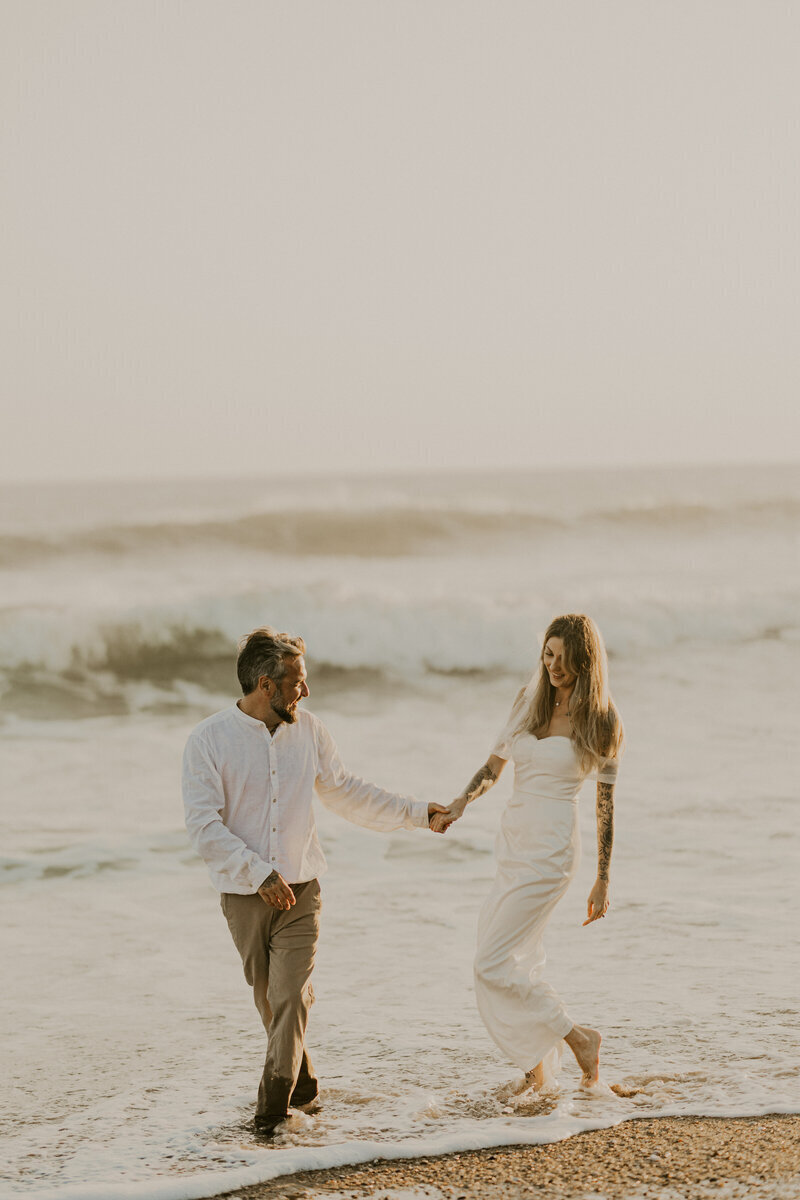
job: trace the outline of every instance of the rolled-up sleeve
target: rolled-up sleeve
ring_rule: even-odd
[[[322,722],[317,722],[317,754],[318,758],[315,789],[323,804],[354,824],[377,831],[386,832],[398,829],[427,828],[429,823],[427,802],[387,791],[348,772],[341,760],[336,744]]]
[[[225,877],[242,890],[255,893],[273,869],[253,850],[224,824],[223,817],[225,802],[222,780],[209,747],[201,735],[192,735],[187,742],[183,759],[182,786],[186,827],[194,848],[215,875]]]

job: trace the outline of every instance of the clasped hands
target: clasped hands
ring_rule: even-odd
[[[445,833],[450,826],[462,816],[468,801],[462,796],[452,801],[449,807],[433,804],[429,805],[429,826],[434,832]]]

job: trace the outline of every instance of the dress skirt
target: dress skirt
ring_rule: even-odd
[[[503,816],[497,842],[498,873],[479,919],[475,974],[476,997],[480,1014],[491,1037],[511,1061],[526,1072],[545,1060],[557,1047],[574,1024],[558,995],[544,979],[545,955],[543,937],[550,915],[576,873],[581,855],[577,803],[515,790]]]

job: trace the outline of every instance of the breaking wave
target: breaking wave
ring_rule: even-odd
[[[597,509],[562,515],[519,509],[476,511],[454,507],[399,507],[370,510],[278,510],[237,516],[228,519],[101,525],[87,529],[68,529],[53,533],[0,534],[0,567],[11,568],[57,557],[87,555],[119,558],[144,554],[169,554],[222,547],[289,556],[397,557],[457,550],[461,546],[473,550],[498,539],[529,542],[569,529],[610,533],[614,528],[666,533],[768,527],[773,530],[798,524],[800,501],[793,498],[720,505],[676,503]]]
[[[0,564],[8,566],[60,555],[88,554],[110,556],[224,547],[294,556],[319,556],[392,557],[431,552],[440,546],[499,537],[530,537],[559,528],[562,522],[549,516],[530,513],[473,513],[456,510],[420,510],[405,508],[373,512],[321,511],[279,511],[241,516],[230,519],[193,522],[170,521],[152,524],[118,525],[62,533],[59,537],[10,535],[0,536]]]
[[[0,638],[0,679],[4,683],[6,707],[36,716],[93,715],[99,707],[104,713],[203,704],[208,694],[229,695],[238,690],[233,665],[240,634],[263,623],[265,612],[276,626],[301,631],[306,640],[313,684],[335,687],[374,686],[384,679],[418,681],[423,677],[489,672],[524,675],[536,657],[538,636],[529,602],[494,603],[477,597],[426,603],[405,598],[335,597],[312,589],[199,600],[192,606],[140,606],[124,613],[5,612]],[[691,602],[648,604],[618,596],[601,601],[593,609],[604,631],[611,656],[621,658],[694,640],[717,644],[800,638],[800,596],[774,595],[755,609],[748,600],[732,598],[726,604],[698,593]]]

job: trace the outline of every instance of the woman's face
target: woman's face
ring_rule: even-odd
[[[546,643],[543,652],[543,664],[554,687],[569,687],[576,681],[576,675],[567,672],[564,661],[564,648],[563,639],[556,637],[550,637]]]

